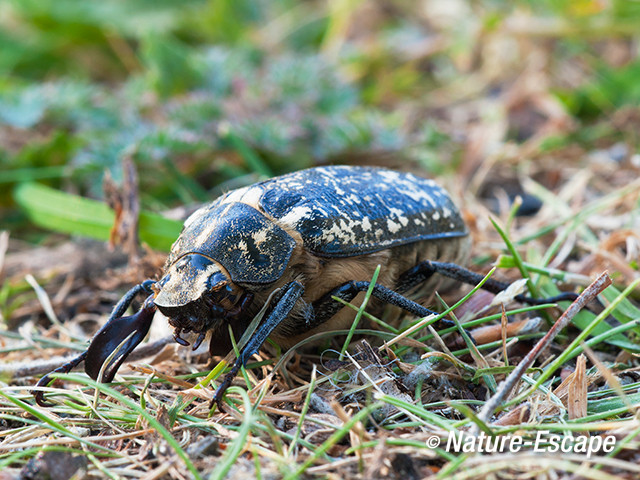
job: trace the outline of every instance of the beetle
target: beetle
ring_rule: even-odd
[[[333,297],[359,304],[378,264],[383,266],[372,294],[371,313],[378,315],[387,302],[421,317],[434,313],[409,298],[430,295],[445,278],[477,284],[483,277],[461,267],[469,254],[470,238],[461,214],[446,191],[432,180],[383,168],[347,166],[324,166],[295,172],[231,191],[193,213],[185,222],[181,233],[173,245],[159,280],[148,280],[132,288],[117,304],[106,323],[97,333],[84,353],[53,372],[67,372],[85,360],[85,371],[96,380],[103,368],[102,381],[110,382],[121,364],[147,334],[156,311],[164,314],[173,328],[175,341],[186,347],[189,343],[182,335],[193,331],[197,336],[191,348],[197,349],[210,333],[209,349],[210,355],[224,355],[232,349],[228,328],[238,340],[259,311],[267,307],[263,319],[240,352],[237,359],[217,390],[214,398],[220,407],[224,393],[241,367],[269,338],[287,349],[313,333],[348,328],[354,315]],[[135,315],[123,316],[133,299],[140,293],[149,295]],[[489,279],[483,287],[496,293],[508,285]],[[34,392],[37,403],[46,405],[41,388]],[[542,301],[518,295],[520,301],[537,304]],[[38,382],[37,387],[48,385],[50,373]],[[119,345],[117,355],[109,358]]]

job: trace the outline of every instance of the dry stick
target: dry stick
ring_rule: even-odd
[[[23,362],[18,362],[0,365],[0,376],[8,375],[12,378],[19,378],[48,373],[66,363],[78,355],[67,357],[57,357],[40,361],[35,361],[27,363]],[[127,362],[136,361],[154,355],[159,352],[167,345],[174,341],[172,336],[166,336],[156,341],[145,344],[135,349],[127,358]]]
[[[510,392],[539,355],[553,340],[561,330],[565,328],[574,317],[580,311],[608,286],[612,284],[612,280],[605,271],[581,293],[577,299],[571,304],[544,336],[499,386],[496,392],[485,404],[478,415],[478,419],[486,424],[494,412],[500,404],[502,404]],[[476,436],[480,431],[475,424],[470,433]]]

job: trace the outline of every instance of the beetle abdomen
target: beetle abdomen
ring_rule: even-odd
[[[350,281],[370,281],[378,265],[382,266],[376,283],[385,286],[416,300],[427,301],[438,288],[441,292],[450,287],[453,281],[436,274],[428,280],[408,289],[399,282],[403,274],[424,260],[464,264],[467,260],[470,240],[469,236],[421,241],[394,247],[374,253],[346,258],[321,259],[313,256],[308,257],[307,271],[304,276],[308,292],[303,299],[310,305],[331,290],[330,286],[338,286]],[[352,310],[345,307],[327,321],[311,328],[306,327],[305,314],[305,304],[300,304],[291,315],[292,319],[282,323],[274,333],[273,338],[276,343],[286,348],[290,348],[308,336],[325,331],[349,329],[356,313]],[[387,304],[371,297],[367,308],[367,312],[380,318]],[[401,311],[394,307],[388,313],[384,320],[392,324],[396,324]],[[363,291],[349,303],[359,307],[365,296]],[[375,323],[362,318],[360,328],[377,328]]]

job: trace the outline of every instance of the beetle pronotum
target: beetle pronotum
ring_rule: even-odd
[[[407,173],[372,167],[329,166],[299,171],[229,192],[191,215],[185,222],[182,232],[174,244],[159,281],[148,280],[130,290],[115,307],[108,321],[94,337],[86,352],[54,371],[67,372],[84,360],[86,372],[95,379],[109,356],[121,345],[117,355],[105,366],[102,380],[109,383],[128,355],[146,336],[156,310],[165,315],[173,328],[175,340],[182,345],[190,345],[181,335],[185,332],[196,332],[195,350],[211,331],[209,350],[212,355],[224,355],[231,349],[228,327],[238,340],[254,317],[271,298],[265,315],[215,394],[217,404],[240,368],[258,350],[268,337],[283,347],[291,347],[304,337],[320,331],[348,328],[354,315],[331,297],[359,303],[357,296],[366,290],[378,264],[383,266],[372,295],[379,301],[371,303],[372,314],[378,314],[386,302],[419,316],[433,313],[404,295],[431,295],[444,276],[475,284],[483,277],[457,266],[468,257],[469,237],[460,213],[445,190],[432,181]],[[122,317],[134,297],[143,291],[149,295],[138,314]],[[496,293],[507,287],[503,283],[490,280],[483,287]],[[42,389],[35,392],[37,402],[45,405]],[[535,303],[541,302],[518,295],[520,301]],[[37,383],[45,386],[50,380],[48,374]],[[545,301],[573,298],[573,293]]]

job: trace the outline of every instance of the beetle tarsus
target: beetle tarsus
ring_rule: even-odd
[[[45,375],[35,384],[35,389],[31,391],[37,404],[43,407],[50,407],[54,405],[44,399],[44,391],[38,389],[41,387],[46,387],[51,381],[51,375],[55,373],[68,373],[83,361],[84,361],[87,355],[86,351],[49,373]]]
[[[223,405],[223,398],[226,391],[232,384],[233,381],[239,372],[242,365],[240,362],[236,361],[233,366],[231,370],[226,374],[223,380],[216,390],[213,398],[210,404],[209,408],[212,409],[215,404],[220,412],[224,412]]]
[[[452,263],[429,261],[423,261],[409,271],[417,275],[421,275],[426,278],[435,273],[439,274],[466,284],[475,285],[479,283],[484,279],[483,275],[471,271],[459,265]],[[540,305],[546,303],[555,303],[563,301],[573,301],[579,296],[573,292],[565,292],[557,296],[538,299],[522,295],[517,295],[514,297],[518,302],[534,305]],[[503,282],[489,278],[482,284],[482,289],[490,292],[496,294],[508,288],[510,283]]]

